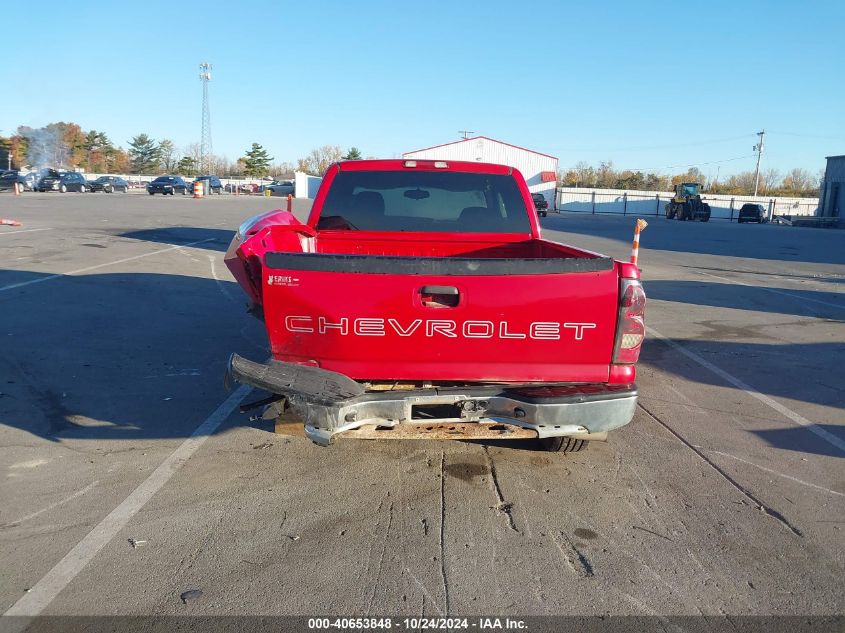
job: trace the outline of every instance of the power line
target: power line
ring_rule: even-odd
[[[751,158],[755,156],[755,154],[751,154],[732,158],[713,161],[699,162],[686,164],[682,164],[658,167],[653,167],[632,169],[630,168],[622,169],[619,171],[632,171],[653,172],[667,169],[686,168],[731,162]]]
[[[796,137],[817,139],[826,140],[837,140],[841,141],[845,140],[845,136],[835,136],[821,135],[798,133],[793,132],[775,131],[770,130],[768,133],[771,134]]]
[[[624,148],[618,148],[614,150],[589,148],[582,149],[576,148],[551,148],[549,151],[591,152],[612,154],[629,151],[636,151],[660,149],[667,149],[683,147],[692,147],[716,144],[745,139],[755,135],[753,134],[744,134],[742,135],[704,141],[694,141],[683,143],[632,147]]]

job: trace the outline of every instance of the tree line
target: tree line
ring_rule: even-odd
[[[672,191],[675,185],[684,182],[700,182],[708,193],[739,195],[753,195],[755,187],[755,171],[746,171],[728,176],[720,180],[707,178],[697,167],[691,167],[685,172],[672,175],[615,169],[611,161],[602,161],[596,168],[582,160],[573,167],[558,174],[558,186],[610,189],[661,191]],[[820,185],[823,174],[814,175],[806,169],[795,168],[784,174],[775,169],[761,170],[757,190],[760,196],[818,197]]]
[[[222,177],[291,178],[295,170],[322,176],[332,163],[345,159],[362,159],[361,151],[354,146],[345,152],[337,145],[325,145],[314,149],[294,163],[277,162],[261,144],[255,142],[235,161],[216,155],[202,157],[199,144],[195,143],[178,149],[171,139],[156,139],[143,132],[129,139],[125,148],[112,142],[106,133],[94,130],[85,131],[76,123],[56,122],[37,129],[22,125],[9,137],[0,136],[0,147],[10,154],[12,167],[16,169],[50,167],[81,170],[94,173],[126,173],[145,174],[174,173],[186,176],[198,176],[203,161],[208,172]],[[595,167],[581,160],[573,167],[558,174],[558,186],[657,191],[670,191],[680,182],[700,182],[708,193],[750,195],[754,193],[755,176],[753,171],[746,171],[717,180],[710,180],[695,166],[685,172],[671,175],[648,172],[616,169],[611,161],[602,161]],[[814,175],[805,169],[795,168],[784,174],[774,169],[767,169],[760,172],[758,194],[766,196],[818,197],[821,175]]]
[[[252,143],[242,156],[233,161],[218,155],[202,156],[199,144],[193,143],[179,149],[170,138],[156,139],[143,132],[128,140],[125,148],[112,142],[106,133],[94,130],[85,131],[76,123],[57,122],[38,128],[21,126],[9,137],[0,136],[0,149],[12,159],[0,165],[4,169],[10,161],[12,169],[39,169],[45,167],[84,171],[92,173],[129,173],[150,175],[162,173],[171,173],[187,176],[197,176],[204,163],[208,173],[224,177],[292,178],[295,171],[303,171],[315,175],[323,175],[332,163],[342,159],[359,159],[363,157],[359,149],[354,146],[345,152],[338,146],[326,145],[315,149],[294,164],[286,162],[278,163],[260,143]]]

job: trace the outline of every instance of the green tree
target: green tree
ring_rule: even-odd
[[[85,135],[82,147],[86,154],[86,162],[88,171],[91,172],[109,171],[109,166],[114,162],[114,158],[116,151],[111,142],[106,134],[95,130],[91,130]]]
[[[192,176],[197,175],[198,163],[195,159],[189,156],[183,156],[175,166],[175,170],[179,175]]]
[[[174,143],[168,139],[163,139],[158,144],[157,148],[160,167],[163,171],[169,173],[173,171],[177,164],[177,155]]]
[[[129,144],[129,148],[128,152],[130,157],[133,171],[137,173],[152,173],[157,169],[159,160],[159,149],[156,141],[146,134],[142,133],[132,138]]]
[[[668,177],[653,173],[648,173],[645,182],[645,189],[653,191],[665,191],[671,189]]]
[[[645,188],[646,180],[645,176],[641,171],[633,172],[629,170],[624,170],[617,178],[614,187],[618,189],[638,190],[642,190]]]
[[[252,143],[251,149],[247,151],[243,160],[244,164],[244,171],[246,175],[256,178],[264,177],[268,173],[270,164],[273,158],[269,156],[267,150],[257,143]]]
[[[6,169],[7,167],[11,165],[12,153],[12,143],[10,138],[0,137],[0,170]]]
[[[342,157],[343,160],[358,160],[362,159],[362,155],[360,151],[357,147],[353,146],[348,150],[347,154]]]

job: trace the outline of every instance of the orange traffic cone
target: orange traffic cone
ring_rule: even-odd
[[[288,193],[287,198],[287,210],[288,212],[292,212],[292,195]]]
[[[16,182],[14,184],[14,195],[19,196],[21,195],[21,191],[23,187],[24,186],[20,183]]]
[[[22,226],[20,222],[17,221],[12,219],[0,218],[0,225],[4,225],[17,227]]]
[[[634,235],[632,246],[631,263],[637,265],[638,265],[638,259],[640,238],[640,234],[648,225],[644,219],[637,219],[635,226]]]
[[[204,194],[203,189],[203,184],[199,181],[195,181],[193,185],[193,198],[202,198]]]

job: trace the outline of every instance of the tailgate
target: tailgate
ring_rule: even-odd
[[[618,279],[614,263],[610,258],[506,259],[477,259],[274,253],[265,255],[263,290],[266,323],[274,358],[294,362],[309,362],[360,380],[530,382],[607,382],[616,326]]]

